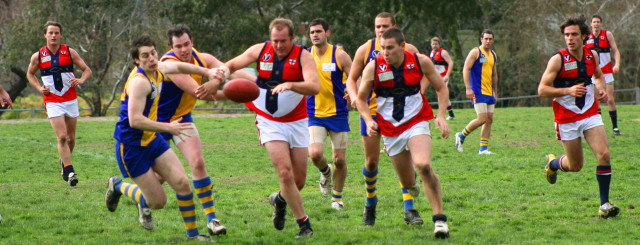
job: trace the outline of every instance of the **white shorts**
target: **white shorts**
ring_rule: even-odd
[[[79,116],[78,99],[73,100],[64,102],[51,102],[45,103],[45,109],[49,118],[52,118],[61,116],[65,116],[75,118]]]
[[[603,74],[604,79],[606,84],[613,84],[614,80],[613,74],[611,73],[607,73],[609,74]],[[592,82],[595,82],[595,80],[592,76]]]
[[[199,133],[194,123],[189,123],[192,125],[193,129],[190,129],[183,132],[191,136],[199,136]],[[183,141],[182,140],[181,138],[175,135],[172,135],[172,139],[175,145],[179,145],[178,144]],[[188,141],[188,138],[187,139]]]
[[[284,141],[289,143],[290,148],[304,148],[308,147],[309,143],[308,119],[307,118],[292,122],[286,122],[286,123],[269,120],[257,114],[256,119],[257,125],[259,132],[260,142],[263,146],[266,142],[273,141]]]
[[[600,114],[595,115],[590,117],[582,120],[570,123],[560,124],[554,123],[558,140],[572,140],[578,138],[584,137],[583,132],[592,128],[604,125]]]
[[[425,121],[418,123],[407,130],[398,136],[390,137],[382,136],[384,144],[386,151],[389,156],[394,156],[402,152],[402,151],[409,150],[408,144],[409,138],[419,135],[427,135],[431,136],[429,125],[429,121]]]
[[[495,108],[495,104],[479,103],[474,103],[474,108],[476,112],[476,114],[487,113],[493,113]]]
[[[331,140],[333,150],[334,149],[346,149],[348,138],[348,132],[336,132],[326,129],[328,128],[317,126],[309,126],[309,133],[310,137],[309,140],[309,144],[319,143],[324,144],[324,143],[328,134]]]

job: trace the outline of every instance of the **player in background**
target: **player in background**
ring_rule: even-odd
[[[57,146],[61,168],[62,179],[74,187],[78,182],[78,177],[74,169],[72,161],[72,153],[74,149],[77,120],[79,113],[76,86],[84,84],[93,72],[85,63],[76,50],[60,42],[63,36],[61,23],[49,21],[44,26],[44,37],[47,43],[40,50],[32,55],[26,76],[30,84],[42,94],[48,118],[57,137]],[[82,71],[81,77],[76,79],[74,71],[75,66]],[[35,73],[39,70],[43,84],[39,83]]]
[[[167,181],[176,194],[178,207],[185,225],[188,240],[205,241],[210,240],[208,236],[199,234],[197,225],[193,195],[184,168],[177,156],[166,141],[156,132],[168,132],[184,141],[190,135],[186,133],[193,129],[192,123],[180,123],[181,117],[169,123],[157,122],[157,115],[159,96],[162,88],[161,83],[165,78],[165,74],[184,73],[205,75],[211,79],[216,75],[217,69],[209,69],[181,62],[159,62],[155,42],[147,35],[140,37],[133,41],[130,53],[136,66],[132,71],[126,83],[121,99],[120,119],[116,124],[114,135],[116,142],[115,148],[116,158],[123,177],[130,177],[135,184],[128,183],[115,176],[109,178],[105,200],[108,210],[112,212],[116,210],[121,194],[131,198],[138,206],[139,220],[145,229],[152,231],[153,227],[151,209],[159,209],[163,208],[167,200],[166,194],[159,178]]]
[[[390,13],[386,12],[382,12],[377,15],[374,20],[374,29],[376,36],[363,44],[356,51],[351,68],[348,74],[347,85],[347,98],[350,102],[352,107],[356,108],[356,99],[358,91],[358,83],[365,65],[374,60],[376,56],[380,54],[382,49],[380,45],[380,36],[387,30],[393,27],[397,27],[394,16]],[[378,170],[380,150],[380,134],[368,135],[366,131],[366,126],[362,117],[360,120],[360,133],[362,137],[365,156],[365,162],[362,171],[365,182],[366,197],[363,215],[363,225],[374,225],[376,217],[377,195],[377,186]],[[402,193],[408,192],[412,195],[403,195],[403,200],[405,204],[413,202],[413,196],[417,196],[420,192],[418,183],[416,178],[415,184],[409,189],[401,188]],[[375,92],[372,91],[367,100],[373,120],[376,120],[376,108],[377,108]],[[404,47],[406,51],[419,52],[417,48],[413,45],[406,43]],[[414,175],[416,171],[410,170]]]
[[[489,141],[493,119],[494,111],[497,98],[498,81],[497,70],[497,55],[491,47],[494,41],[494,35],[491,30],[485,29],[482,33],[480,39],[481,45],[471,50],[466,58],[463,70],[463,76],[466,88],[466,98],[473,100],[474,107],[477,115],[477,118],[469,122],[462,131],[455,134],[455,145],[459,153],[463,151],[463,144],[467,136],[476,129],[482,125],[480,145],[478,155],[495,154],[488,150]]]
[[[433,215],[432,219],[435,224],[434,235],[439,238],[446,238],[449,234],[447,223],[447,218],[443,213],[441,184],[431,164],[432,140],[428,120],[435,118],[423,91],[426,82],[423,78],[425,74],[438,95],[439,108],[445,108],[448,103],[448,90],[429,58],[424,55],[404,50],[405,43],[403,32],[396,28],[390,28],[382,34],[380,41],[382,49],[382,54],[376,56],[376,60],[367,64],[363,72],[356,102],[358,110],[366,124],[367,135],[382,135],[387,152],[404,189],[409,189],[415,182],[413,171],[415,167],[423,181],[424,192],[431,205]],[[411,207],[405,207],[404,219],[407,224],[422,224],[422,219],[415,219],[419,216],[411,201]],[[446,112],[440,109],[435,122],[436,128],[442,129],[442,138],[447,138],[449,134],[449,129],[444,117]],[[373,120],[367,99],[372,88],[376,92],[377,120]],[[403,195],[410,195],[407,191]]]
[[[430,39],[431,43],[432,50],[430,54],[430,57],[436,69],[437,70],[447,86],[449,82],[451,73],[454,67],[454,63],[448,52],[442,47],[442,40],[438,37],[434,37]],[[447,107],[448,117],[447,115],[446,120],[455,120],[455,115],[452,108],[451,102],[450,101]]]
[[[304,186],[306,178],[309,138],[308,121],[306,105],[306,95],[316,95],[320,89],[319,79],[313,58],[307,50],[298,45],[294,45],[294,29],[291,19],[277,18],[270,23],[270,41],[256,44],[248,48],[245,52],[229,61],[222,68],[225,72],[225,78],[230,73],[257,62],[258,75],[257,84],[260,89],[260,96],[255,100],[245,104],[248,108],[256,113],[256,124],[259,131],[260,142],[265,148],[274,166],[280,182],[280,191],[270,195],[269,200],[274,209],[272,222],[277,230],[283,230],[286,217],[286,207],[289,206],[295,217],[300,230],[296,238],[311,236],[313,232],[309,218],[305,211],[300,191]],[[197,94],[200,99],[216,93],[220,80],[215,80],[204,84],[198,88]]]
[[[606,135],[601,116],[598,112],[598,100],[603,101],[607,99],[606,87],[603,75],[598,65],[598,53],[584,46],[589,30],[585,22],[584,16],[575,16],[569,18],[560,26],[567,48],[559,50],[549,61],[538,88],[539,95],[544,97],[553,98],[554,119],[557,138],[562,142],[565,153],[557,159],[553,153],[546,156],[545,174],[548,182],[553,185],[557,179],[557,171],[570,172],[578,172],[583,168],[584,162],[582,138],[586,140],[597,159],[597,164],[595,174],[599,186],[600,200],[599,216],[603,218],[615,217],[621,209],[609,202],[609,193],[611,177],[610,153]]]
[[[182,117],[182,123],[191,123],[194,129],[187,132],[190,136],[188,141],[182,141],[180,137],[167,132],[158,133],[167,141],[172,140],[183,155],[191,168],[193,185],[197,198],[202,206],[207,219],[207,228],[210,235],[217,235],[226,234],[226,227],[221,224],[216,214],[216,208],[212,193],[212,182],[206,167],[202,152],[201,140],[197,129],[193,121],[191,112],[197,102],[195,91],[203,82],[204,76],[197,74],[166,74],[160,95],[158,107],[158,121],[169,123]],[[185,25],[180,24],[170,28],[167,32],[170,50],[163,55],[160,60],[164,62],[183,62],[206,68],[216,68],[225,64],[209,53],[200,52],[194,48],[194,42],[189,28]],[[231,78],[241,77],[247,79],[256,79],[251,75],[241,70],[231,74]],[[207,98],[208,100],[225,99],[221,91],[215,97]]]
[[[619,51],[612,32],[602,29],[602,17],[596,14],[591,17],[591,25],[592,29],[587,40],[586,47],[596,51],[599,57],[599,66],[603,73],[606,84],[607,100],[608,108],[614,135],[621,135],[619,128],[618,130],[617,112],[614,94],[614,79],[613,74],[619,73],[619,69],[621,60]]]
[[[349,55],[340,47],[328,43],[331,32],[328,22],[320,17],[311,21],[309,25],[310,31],[310,36],[313,46],[309,50],[314,59],[320,80],[320,92],[316,95],[307,97],[307,108],[309,119],[309,132],[310,136],[309,147],[309,154],[312,161],[320,172],[320,188],[323,195],[331,195],[331,207],[340,211],[344,206],[342,195],[347,172],[346,157],[346,149],[349,131],[347,102],[345,98],[345,83],[352,61]],[[335,168],[327,163],[327,159],[324,155],[324,144],[328,134],[332,144],[332,157]]]

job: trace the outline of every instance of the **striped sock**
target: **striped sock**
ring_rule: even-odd
[[[325,178],[329,178],[331,173],[328,163],[327,166],[323,169],[319,169],[319,171]]]
[[[305,227],[310,227],[310,224],[309,217],[307,216],[304,217],[300,219],[297,219],[296,221],[300,228]]]
[[[133,184],[127,183],[123,181],[121,181],[115,185],[115,189],[121,193],[122,194],[130,198],[135,202],[140,204],[142,208],[147,208],[147,205],[144,196],[143,197],[142,192],[139,188],[137,184]]]
[[[617,110],[615,111],[609,111],[609,114],[612,122],[612,126],[613,128],[617,128],[618,127],[617,118]]]
[[[414,207],[414,197],[407,191],[409,190],[405,188],[401,188],[403,195],[404,212],[405,211],[415,208]]]
[[[178,202],[178,207],[182,216],[186,230],[187,237],[192,237],[198,235],[199,233],[197,226],[196,216],[195,209],[195,203],[193,199],[193,193],[186,195],[182,195],[176,194]]]
[[[217,219],[216,212],[215,204],[213,200],[212,193],[212,184],[211,179],[208,175],[207,177],[197,180],[193,180],[194,188],[199,201],[201,204],[205,214],[209,222],[214,219]]]
[[[462,132],[462,138],[460,139],[464,140],[466,137],[467,136],[471,133],[471,130],[470,132],[466,126],[462,131],[461,134]]]
[[[596,169],[596,176],[599,186],[600,199],[600,203],[601,205],[607,202],[609,202],[609,193],[611,177],[611,166],[597,166]]]
[[[481,138],[480,144],[480,148],[479,151],[481,151],[488,150],[489,138]]]
[[[333,191],[331,201],[334,202],[338,202],[342,201],[342,192],[344,191],[340,190],[333,189]]]
[[[365,180],[365,186],[367,194],[366,201],[366,206],[376,206],[377,202],[377,194],[376,190],[377,190],[376,186],[378,173],[378,169],[377,169],[372,172],[367,171],[363,166],[362,172]]]

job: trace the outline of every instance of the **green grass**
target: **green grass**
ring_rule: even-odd
[[[640,112],[637,106],[618,106],[622,136],[609,138],[613,171],[611,200],[623,209],[618,218],[604,220],[597,218],[598,188],[595,178],[595,158],[585,143],[585,168],[579,173],[560,173],[557,185],[547,185],[543,175],[543,160],[546,153],[562,154],[561,144],[555,138],[551,108],[497,108],[490,147],[497,155],[480,156],[476,154],[479,143],[479,131],[473,132],[467,140],[464,153],[457,153],[451,140],[434,136],[433,165],[442,183],[445,212],[448,216],[451,235],[449,240],[437,242],[450,244],[538,244],[549,243],[572,244],[629,244],[638,242],[639,213],[635,208],[640,202],[637,189],[640,178],[637,165]],[[0,244],[112,243],[117,244],[146,243],[178,243],[186,241],[173,191],[166,187],[170,197],[165,209],[153,211],[156,232],[149,233],[140,226],[133,202],[123,197],[116,213],[107,212],[103,201],[106,179],[112,175],[120,175],[114,158],[112,134],[115,118],[101,120],[79,120],[77,132],[77,146],[74,155],[74,165],[80,176],[80,184],[72,189],[60,178],[54,134],[48,122],[41,120],[17,123],[0,123],[0,212],[4,219],[0,224]],[[284,231],[277,231],[272,226],[268,195],[278,189],[278,180],[264,150],[259,146],[253,116],[221,118],[217,117],[195,118],[202,138],[207,166],[213,178],[217,214],[229,231],[226,236],[213,238],[214,242],[224,244],[404,244],[433,243],[431,213],[427,200],[423,195],[417,198],[416,205],[426,222],[424,226],[410,226],[403,223],[401,196],[398,181],[387,156],[381,156],[378,190],[378,217],[375,227],[366,227],[361,224],[364,190],[361,172],[363,155],[356,112],[352,112],[347,157],[349,172],[344,192],[345,210],[338,212],[331,209],[329,197],[321,196],[317,186],[319,173],[309,164],[307,184],[302,193],[315,233],[312,238],[297,241],[293,236],[298,230],[290,210]],[[449,122],[453,133],[462,129],[475,115],[472,109],[458,109],[456,113],[457,119]],[[198,203],[199,228],[205,233],[205,218]],[[606,115],[603,120],[610,135],[610,120]]]

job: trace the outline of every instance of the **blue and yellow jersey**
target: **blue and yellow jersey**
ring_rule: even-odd
[[[338,60],[336,53],[342,48],[329,44],[327,50],[319,57],[315,46],[308,48],[314,59],[320,79],[320,91],[317,95],[308,97],[307,102],[307,111],[309,117],[320,117],[343,116],[348,115],[347,103],[344,98],[345,94],[344,92],[346,85],[347,76]]]
[[[163,122],[168,122],[173,121],[190,113],[196,104],[197,99],[191,95],[185,92],[177,86],[166,76],[162,83],[162,89],[159,100],[158,121]],[[191,64],[202,67],[207,67],[206,63],[199,52],[194,48],[192,51],[192,59]],[[172,60],[181,61],[171,49],[161,57],[161,61]],[[192,77],[200,86],[203,82],[203,75],[191,74]]]
[[[146,146],[156,138],[156,132],[152,131],[148,131],[132,128],[130,125],[128,115],[128,108],[129,96],[127,93],[127,89],[131,80],[136,77],[143,76],[148,80],[152,88],[151,93],[147,96],[143,113],[143,115],[156,122],[157,118],[157,113],[159,98],[159,94],[162,85],[161,82],[164,76],[162,72],[158,70],[154,79],[150,77],[140,68],[136,67],[131,72],[125,85],[124,91],[121,96],[121,108],[119,114],[120,118],[116,125],[114,133],[114,138],[125,145]]]
[[[478,47],[479,54],[470,71],[470,85],[474,93],[474,94],[478,95],[482,94],[483,95],[493,96],[493,69],[497,60],[497,56],[493,50],[490,50],[490,52],[485,52],[482,48]]]

